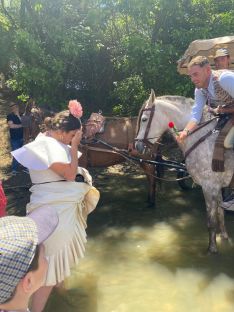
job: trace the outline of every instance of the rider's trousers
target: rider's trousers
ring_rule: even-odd
[[[234,146],[234,126],[233,126],[228,133],[224,141],[224,147],[227,148],[233,148]]]

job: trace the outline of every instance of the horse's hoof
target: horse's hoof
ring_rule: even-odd
[[[207,250],[206,254],[209,255],[218,255],[219,253],[218,254],[218,249],[214,247],[209,247]]]

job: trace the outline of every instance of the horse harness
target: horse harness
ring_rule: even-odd
[[[185,153],[184,158],[184,160],[188,157],[193,150],[203,142],[213,133],[217,131],[220,131],[218,138],[221,136],[223,137],[223,133],[222,131],[223,129],[225,133],[227,127],[230,127],[232,117],[228,114],[224,114],[226,115],[215,117],[201,124],[193,131],[189,134],[191,135],[197,131],[204,127],[214,120],[218,118],[218,122],[215,128],[209,131],[195,142]],[[146,130],[144,136],[141,140],[137,139],[137,141],[141,141],[148,147],[152,149],[155,145],[149,141],[148,135],[151,125],[155,110],[154,104],[151,108],[147,108],[143,109],[139,118],[140,120],[144,111],[150,111],[150,115]],[[215,171],[224,171],[224,165],[215,159],[216,153],[214,153],[214,158],[212,162],[212,169]],[[220,143],[218,139],[216,145],[220,148]],[[228,106],[230,105],[229,103]],[[138,131],[139,133],[139,128]],[[215,149],[216,151],[216,146]]]
[[[158,147],[157,145],[150,142],[148,136],[151,125],[155,110],[155,106],[154,105],[150,108],[146,108],[142,109],[141,113],[139,117],[139,121],[140,120],[144,111],[149,111],[150,113],[149,121],[148,122],[145,133],[143,139],[135,139],[135,141],[140,141],[144,143],[146,147],[148,147],[151,151],[152,154],[155,154]],[[138,135],[139,129],[138,127],[137,131],[137,135]]]
[[[149,140],[148,135],[151,125],[155,110],[155,106],[154,104],[151,108],[147,108],[143,109],[142,110],[141,114],[139,118],[140,120],[144,111],[150,111],[150,115],[146,130],[144,135],[143,139],[139,140],[137,138],[137,141],[141,141],[147,146],[153,148],[151,147],[155,145],[147,140]],[[185,160],[191,152],[201,143],[213,133],[213,130],[211,130],[208,132],[192,145],[185,153]],[[216,119],[216,117],[200,125],[192,132],[189,134],[191,135],[195,132],[199,130],[208,124],[215,119]],[[139,128],[138,131],[139,133]]]
[[[211,130],[209,131],[195,142],[185,153],[184,156],[184,160],[186,160],[186,159],[194,149],[208,138],[214,131],[215,130]],[[215,117],[201,124],[193,131],[188,135],[190,135],[194,134],[197,131],[201,129],[207,125],[215,119],[217,118]]]
[[[103,133],[104,131],[105,117],[100,113],[92,113],[90,117],[84,125],[84,129],[83,138],[86,140],[92,140],[95,136],[95,135],[99,133]]]

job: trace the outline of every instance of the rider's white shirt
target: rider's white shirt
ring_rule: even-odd
[[[191,117],[191,121],[196,121],[194,122],[199,123],[201,119],[204,106],[205,106],[207,100],[206,96],[202,93],[201,89],[196,88],[195,91],[195,103],[192,109]],[[234,98],[234,72],[228,71],[223,73],[222,73],[219,78],[219,82],[221,87],[226,91]],[[211,73],[209,84],[207,89],[209,94],[210,99],[216,99],[213,81],[213,76]]]

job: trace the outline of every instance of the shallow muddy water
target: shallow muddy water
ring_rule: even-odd
[[[187,192],[181,190],[176,183],[165,183],[157,198],[157,209],[149,209],[145,203],[146,195],[146,181],[144,176],[138,174],[124,175],[111,169],[108,175],[100,173],[96,178],[96,184],[101,192],[101,200],[95,211],[88,218],[88,239],[86,256],[74,271],[72,277],[65,282],[65,288],[54,291],[47,305],[46,312],[174,312],[234,312],[234,245],[227,243],[223,244],[218,240],[220,253],[215,256],[207,256],[206,251],[208,243],[208,237],[204,202],[200,189],[196,188]],[[230,212],[226,214],[226,222],[229,234],[234,239],[234,213]]]

